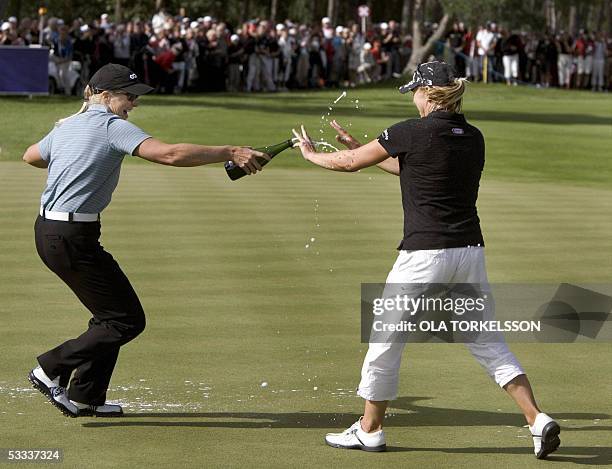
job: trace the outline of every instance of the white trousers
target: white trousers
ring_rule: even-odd
[[[478,283],[482,290],[489,290],[483,247],[466,247],[434,250],[401,251],[386,281],[387,284],[410,283],[416,284],[447,283]],[[391,343],[371,343],[363,363],[361,378],[357,394],[366,400],[379,401],[393,400],[397,397],[399,381],[399,371],[405,343],[395,342]],[[525,374],[520,364],[505,342],[499,341],[488,343],[467,343],[466,345],[474,357],[501,388],[517,376]]]
[[[257,54],[253,53],[249,55],[248,62],[248,71],[246,81],[246,91],[249,92],[253,90],[259,91],[260,84],[259,80],[259,76],[261,72],[261,62]]]
[[[593,66],[593,58],[591,54],[587,56],[578,56],[577,67],[577,74],[591,74]]]
[[[504,76],[507,81],[511,78],[518,78],[518,63],[519,57],[517,53],[513,55],[503,55]]]
[[[276,86],[274,82],[274,59],[270,57],[266,56],[261,56],[261,65],[262,81],[265,86],[267,91],[276,91]]]
[[[559,85],[562,86],[569,85],[571,76],[572,57],[568,54],[559,54],[557,64]]]
[[[72,93],[70,82],[70,69],[71,61],[61,62],[57,63],[57,67],[59,82],[60,80],[60,85],[63,89],[65,95],[71,95]]]

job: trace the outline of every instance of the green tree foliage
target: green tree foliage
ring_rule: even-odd
[[[424,14],[420,21],[438,22],[446,12],[470,26],[476,26],[487,21],[495,21],[512,30],[530,30],[543,31],[548,27],[546,12],[552,3],[557,29],[567,29],[572,25],[576,28],[598,29],[610,27],[610,7],[606,8],[608,0],[425,0],[424,5]],[[105,12],[114,15],[116,2],[120,1],[123,18],[150,19],[159,4],[172,13],[178,13],[181,6],[190,18],[211,15],[223,19],[234,26],[250,19],[267,18],[270,13],[271,0],[51,0],[0,0],[0,7],[4,6],[4,16],[37,17],[37,11],[40,6],[48,7],[48,16],[60,17],[69,21],[78,17],[90,22]],[[336,0],[336,19],[339,24],[346,24],[358,20],[357,9],[360,4],[369,4],[372,13],[370,21],[375,23],[392,19],[399,21],[405,0]],[[318,24],[321,18],[327,14],[328,0],[277,0],[277,20],[288,18],[294,21],[313,24]]]
[[[552,6],[557,20],[556,29],[567,29],[572,7],[576,13],[576,21],[580,28],[599,29],[597,21],[608,0],[480,0],[476,1],[470,0],[440,0],[445,10],[453,14],[467,24],[473,26],[486,23],[488,21],[494,21],[511,30],[521,30],[544,31],[551,26],[547,23],[546,12],[547,6]]]

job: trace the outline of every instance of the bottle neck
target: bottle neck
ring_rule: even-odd
[[[287,140],[278,144],[266,146],[258,149],[257,150],[265,153],[272,157],[276,156],[279,153],[293,146],[292,140]]]

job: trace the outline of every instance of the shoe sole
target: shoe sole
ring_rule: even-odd
[[[36,378],[33,372],[29,372],[28,379],[33,387],[46,397],[49,402],[55,407],[64,415],[71,418],[75,418],[78,417],[78,414],[74,414],[68,410],[62,405],[53,399],[52,395],[49,389],[46,385]]]
[[[553,452],[557,450],[560,445],[560,440],[559,436],[560,432],[560,428],[557,422],[553,422],[548,423],[544,428],[542,432],[541,443],[541,448],[537,455],[536,454],[537,459],[543,459]]]
[[[121,411],[122,412],[97,412],[86,409],[81,409],[83,410],[79,410],[79,417],[91,417],[112,418],[116,418],[121,417],[125,414]]]
[[[41,381],[34,375],[33,371],[29,371],[28,379],[34,388],[40,392],[47,397],[50,397],[51,395],[50,389]]]
[[[326,440],[325,439],[325,443],[329,446],[334,448],[345,449],[349,450],[354,449],[362,450],[368,452],[382,452],[386,451],[386,443],[380,446],[374,447],[370,447],[363,445],[356,445],[346,446],[338,444],[331,443]]]

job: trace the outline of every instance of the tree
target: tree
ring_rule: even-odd
[[[402,6],[401,17],[401,32],[403,35],[407,34],[412,24],[414,9],[414,5],[413,0],[403,0]]]
[[[334,23],[336,22],[336,11],[337,13],[336,4],[336,0],[328,0],[327,15],[331,20],[333,24]]]
[[[35,17],[39,6],[44,5],[49,9],[49,15],[61,18],[68,22],[77,16],[89,21],[114,8],[115,21],[137,18],[147,20],[163,7],[171,14],[176,14],[182,6],[190,18],[208,15],[214,16],[235,26],[246,19],[274,17],[275,21],[281,21],[289,17],[293,22],[317,24],[322,16],[329,16],[336,25],[357,20],[356,13],[358,4],[369,4],[372,8],[371,22],[376,23],[392,19],[401,20],[402,34],[413,33],[415,19],[419,24],[421,33],[425,21],[439,23],[447,16],[446,29],[450,26],[451,19],[455,17],[470,27],[475,27],[488,21],[495,21],[507,29],[515,31],[521,30],[542,32],[562,29],[574,33],[579,29],[612,31],[612,2],[608,0],[417,0],[293,0],[289,1],[269,0],[53,0],[0,0],[0,16]],[[425,58],[431,50],[428,46],[422,51],[418,49],[427,45],[420,34],[417,45],[418,54]],[[446,31],[439,30],[436,36],[442,38]]]
[[[270,20],[273,24],[274,23],[276,22],[277,10],[278,4],[277,0],[271,0],[270,13]]]
[[[422,18],[424,17],[426,0],[414,0],[414,12],[412,24],[412,53],[409,61],[404,70],[404,74],[412,74],[418,65],[424,61],[433,51],[437,41],[439,41],[444,37],[450,26],[452,17],[450,13],[445,12],[440,20],[436,29],[427,40],[423,43]]]
[[[115,5],[115,12],[114,16],[115,22],[121,22],[123,21],[123,17],[122,0],[116,0]]]
[[[555,2],[573,3],[577,0],[469,0],[414,0],[404,0],[402,11],[402,21],[404,22],[412,7],[412,21],[413,51],[410,59],[404,71],[405,74],[410,74],[415,70],[417,65],[427,59],[434,49],[437,42],[444,39],[456,17],[470,27],[475,27],[490,21],[495,21],[500,23],[510,30],[521,28],[543,31],[546,25],[546,5],[554,14],[555,8]],[[423,27],[426,20],[432,23],[438,23],[437,28],[425,42],[423,35]],[[590,3],[596,0],[583,0]],[[556,17],[552,21],[558,21]]]

